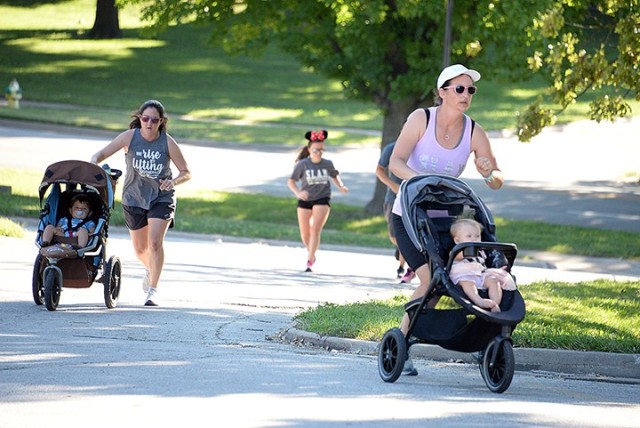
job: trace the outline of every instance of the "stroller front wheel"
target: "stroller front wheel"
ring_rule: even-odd
[[[406,359],[407,353],[407,345],[403,332],[398,328],[392,328],[385,333],[380,344],[378,352],[378,368],[380,376],[383,381],[392,383],[398,379],[402,373]]]
[[[489,390],[495,393],[501,393],[507,390],[511,383],[513,378],[515,366],[515,361],[512,344],[509,340],[497,338],[490,342],[485,351],[483,359],[480,365],[481,374]]]
[[[61,291],[62,287],[62,281],[61,274],[58,269],[50,268],[45,271],[44,288],[44,297],[46,308],[50,311],[54,311],[56,310],[60,300]]]
[[[104,296],[105,304],[108,309],[112,309],[116,307],[121,287],[121,263],[118,257],[112,256],[106,264],[103,276]]]

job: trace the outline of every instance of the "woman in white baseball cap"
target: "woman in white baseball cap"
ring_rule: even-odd
[[[477,89],[474,85],[481,77],[480,73],[459,64],[454,64],[443,69],[437,79],[437,101],[434,107],[417,109],[410,114],[397,140],[389,165],[391,171],[401,179],[406,180],[417,175],[436,173],[459,177],[464,170],[470,155],[474,154],[476,168],[488,187],[496,190],[502,187],[504,179],[493,154],[487,134],[482,127],[464,113],[470,106]],[[412,243],[402,222],[400,200],[400,192],[398,192],[393,209],[393,221],[398,247],[410,267],[419,278],[420,283],[411,297],[411,301],[425,295],[430,281],[430,271],[427,258]],[[407,333],[409,318],[405,313],[401,326],[403,333]],[[410,362],[404,366],[406,374],[417,374]]]

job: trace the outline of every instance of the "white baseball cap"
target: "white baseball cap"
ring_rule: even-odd
[[[480,80],[481,74],[474,70],[469,69],[464,66],[460,64],[454,64],[443,69],[439,76],[437,80],[437,89],[441,88],[447,81],[461,75],[466,74],[471,78],[473,82]]]

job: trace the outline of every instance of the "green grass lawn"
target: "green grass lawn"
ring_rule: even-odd
[[[527,306],[527,315],[513,333],[514,347],[562,349],[624,353],[640,353],[640,281],[620,282],[604,280],[577,283],[549,282],[538,282],[519,287]],[[406,295],[400,295],[387,301],[372,301],[343,305],[324,305],[301,312],[296,318],[299,328],[322,335],[374,341],[379,341],[388,329],[398,327],[404,311],[403,306],[408,300]],[[454,304],[450,298],[449,305]]]

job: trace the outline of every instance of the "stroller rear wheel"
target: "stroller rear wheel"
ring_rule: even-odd
[[[485,351],[483,359],[480,365],[481,374],[489,390],[495,393],[501,393],[507,390],[511,383],[514,375],[515,362],[512,344],[509,340],[497,338],[490,342]]]
[[[55,311],[59,303],[61,293],[62,285],[62,280],[60,272],[54,268],[50,268],[45,271],[44,280],[44,299],[46,306],[49,311]]]
[[[378,367],[379,373],[383,381],[388,382],[394,382],[401,376],[407,356],[407,345],[403,332],[398,328],[392,328],[385,333],[379,346],[378,361]]]
[[[105,304],[107,308],[112,309],[116,307],[121,287],[121,264],[119,258],[113,255],[106,264],[103,275],[104,295]]]
[[[32,281],[32,292],[34,301],[36,305],[42,305],[45,303],[44,290],[44,286],[42,272],[42,265],[44,258],[42,255],[38,254],[34,263]]]

